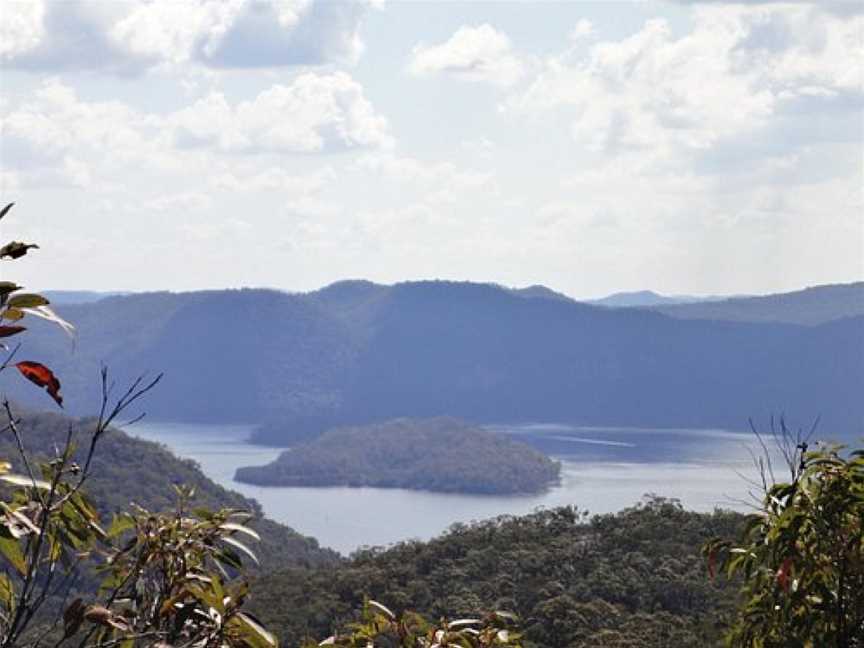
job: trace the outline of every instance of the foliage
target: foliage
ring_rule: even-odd
[[[377,645],[405,648],[437,648],[442,647],[465,648],[491,648],[497,646],[507,646],[513,648],[521,648],[521,635],[517,630],[517,618],[510,613],[499,611],[489,613],[480,618],[468,618],[449,621],[442,619],[436,624],[430,623],[420,615],[412,612],[406,612],[398,616],[385,606],[371,599],[366,599],[359,621],[349,624],[347,632],[333,635],[318,644],[313,641],[306,642],[306,648],[317,646],[338,646],[346,648],[364,648]]]
[[[247,581],[231,577],[242,567],[242,556],[258,560],[239,535],[260,539],[256,532],[243,524],[252,516],[248,512],[226,509],[213,513],[205,509],[187,510],[187,500],[191,492],[178,487],[179,500],[177,508],[168,514],[158,514],[142,509],[116,516],[106,536],[122,541],[105,551],[105,559],[99,570],[106,573],[101,586],[102,602],[89,606],[73,602],[65,616],[65,634],[71,636],[84,620],[91,621],[95,626],[90,632],[93,645],[108,644],[129,637],[172,645],[267,647],[276,646],[276,639],[252,616],[241,609],[248,594]]]
[[[644,504],[615,514],[589,517],[572,508],[544,510],[525,516],[507,516],[468,525],[456,524],[446,534],[427,542],[402,542],[388,549],[367,549],[356,552],[348,563],[310,570],[286,569],[257,577],[252,584],[256,595],[251,608],[289,645],[299,645],[305,638],[327,636],[358,620],[356,612],[366,597],[387,602],[397,613],[410,609],[430,619],[474,617],[477,610],[509,610],[522,619],[523,643],[530,646],[589,648],[597,646],[620,648],[700,647],[716,645],[734,604],[734,585],[709,581],[698,548],[711,537],[736,533],[743,516],[721,511],[710,514],[686,512],[674,501],[651,499]]]
[[[768,487],[759,513],[751,516],[742,535],[736,542],[719,539],[708,543],[704,550],[712,570],[743,577],[743,603],[728,638],[729,645],[753,648],[820,648],[832,646],[847,648],[864,646],[864,451],[858,449],[845,456],[839,447],[824,447],[815,451],[801,452],[796,462],[790,463],[791,479],[788,483],[777,483]]]
[[[441,417],[427,420],[402,419],[368,426],[339,428],[326,432],[315,440],[294,447],[266,466],[242,468],[237,471],[237,480],[263,485],[318,486],[342,485],[409,488],[435,491],[489,494],[532,493],[544,491],[559,478],[560,464],[524,444],[454,419]]]
[[[70,642],[84,646],[184,645],[256,648],[276,647],[276,639],[242,609],[247,587],[238,574],[242,567],[241,554],[256,557],[235,535],[259,536],[241,523],[250,515],[230,509],[212,513],[205,509],[188,512],[186,506],[189,493],[178,487],[180,499],[175,511],[160,515],[139,507],[135,513],[121,513],[105,532],[97,508],[82,489],[90,476],[96,449],[114,421],[160,381],[161,375],[148,382],[140,376],[115,398],[107,369],[102,369],[101,408],[87,438],[81,462],[77,461],[78,431],[71,425],[50,459],[36,466],[20,431],[21,421],[7,400],[2,404],[8,421],[0,433],[12,435],[23,474],[13,473],[11,461],[0,461],[0,479],[12,488],[0,500],[0,565],[0,647],[36,646],[48,638],[57,646]],[[0,320],[19,321],[29,314],[57,323],[68,332],[75,329],[48,307],[48,300],[41,295],[16,293],[22,287],[5,281],[0,288]],[[14,365],[24,377],[41,388],[61,407],[60,380],[50,368],[31,359],[11,364],[21,345],[9,352],[0,371]],[[89,565],[106,574],[98,593],[75,599],[61,612],[56,603],[69,595],[76,581]],[[39,246],[13,242],[0,249],[0,258],[18,259]],[[27,329],[16,325],[2,328],[3,337],[20,334]],[[10,211],[11,203],[0,212],[0,219]]]

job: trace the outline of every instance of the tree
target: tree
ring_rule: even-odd
[[[93,503],[83,491],[100,439],[121,414],[157,385],[162,375],[148,381],[141,376],[116,398],[107,370],[103,368],[101,409],[79,453],[79,433],[71,423],[64,444],[49,461],[36,466],[19,430],[20,420],[7,400],[2,403],[7,422],[0,432],[14,435],[19,456],[13,459],[24,473],[14,473],[12,461],[0,461],[0,479],[10,487],[0,500],[0,558],[0,647],[37,644],[50,638],[55,646],[68,645],[89,646],[182,645],[266,648],[276,645],[276,639],[242,608],[248,587],[242,576],[242,556],[256,557],[237,536],[258,536],[242,523],[252,516],[241,510],[187,510],[191,492],[179,487],[177,509],[164,515],[139,508],[116,517],[106,532]],[[52,311],[45,296],[20,292],[22,287],[6,280],[0,283],[0,338],[13,337],[27,330],[17,323],[29,314],[55,322],[71,335],[75,328]],[[62,408],[61,382],[49,367],[29,359],[13,363],[21,344],[8,351],[0,372],[14,366],[23,376],[44,390]],[[0,259],[17,260],[39,246],[15,241],[0,248]],[[81,595],[64,605],[78,581]],[[0,210],[0,219],[8,215],[13,203]]]
[[[18,457],[0,461],[0,481],[9,486],[0,494],[0,648],[49,642],[54,646],[148,648],[277,648],[278,639],[244,608],[250,589],[243,573],[244,559],[258,560],[245,541],[261,539],[246,523],[253,515],[244,510],[192,508],[193,489],[175,485],[177,503],[173,510],[158,513],[136,506],[117,515],[105,529],[95,506],[84,490],[100,440],[119,417],[159,383],[161,374],[150,380],[140,377],[117,396],[106,367],[102,369],[100,414],[84,435],[71,423],[64,443],[49,460],[36,465],[19,428],[21,420],[6,399],[1,406],[7,422],[0,432],[14,435]],[[498,611],[481,619],[467,619],[431,624],[411,612],[398,619],[385,607],[371,600],[365,607],[360,622],[322,643],[350,646],[397,645],[407,648],[519,646],[511,615]],[[54,313],[44,295],[21,293],[21,285],[0,281],[0,338],[21,335],[27,328],[16,323],[29,314],[52,321],[72,335],[74,327]],[[61,381],[48,366],[30,359],[12,364],[20,348],[20,344],[8,351],[0,373],[12,366],[44,391],[62,408]],[[39,246],[15,241],[0,248],[0,259],[16,260]],[[10,204],[0,211],[1,220],[14,205]]]
[[[744,580],[741,589],[742,602],[728,637],[728,645],[752,648],[775,648],[818,647],[855,648],[864,646],[864,449],[847,452],[840,446],[830,446],[808,451],[807,441],[791,442],[787,429],[782,425],[781,445],[790,470],[790,481],[766,485],[760,510],[750,517],[740,538],[735,542],[719,539],[709,542],[703,549],[712,576],[718,571]]]

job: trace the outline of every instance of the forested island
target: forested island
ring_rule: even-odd
[[[433,491],[485,494],[525,494],[542,492],[558,481],[561,465],[533,448],[500,435],[449,417],[439,417],[425,420],[401,419],[365,426],[335,428],[310,441],[283,452],[274,462],[264,466],[239,468],[235,476],[238,481],[267,486],[336,486],[402,488]]]

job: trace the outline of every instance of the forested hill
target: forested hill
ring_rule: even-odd
[[[520,615],[529,645],[545,648],[705,648],[718,645],[735,598],[735,584],[725,579],[711,580],[700,555],[700,546],[713,537],[733,537],[744,517],[727,511],[704,515],[684,511],[672,501],[650,500],[643,506],[588,520],[569,508],[547,510],[523,517],[507,517],[466,525],[455,525],[449,532],[429,542],[404,542],[386,550],[359,551],[350,562],[331,569],[278,571],[254,581],[253,609],[287,646],[300,645],[304,638],[324,638],[350,621],[366,595],[398,611],[415,609],[430,618],[456,619],[474,615],[477,610],[508,610]]]
[[[824,285],[793,292],[761,296],[741,297],[692,303],[683,303],[652,306],[653,310],[678,318],[706,319],[751,322],[781,322],[810,325],[820,324],[841,318],[861,316],[864,312],[864,282],[847,284]]]
[[[448,417],[423,420],[402,419],[358,427],[344,427],[326,431],[314,440],[289,448],[270,464],[239,468],[235,476],[238,481],[268,486],[339,486],[399,488],[481,494],[522,494],[543,492],[559,481],[560,464],[527,445],[510,438]]]
[[[170,510],[177,503],[173,485],[185,485],[195,488],[194,505],[212,508],[228,507],[248,510],[257,514],[252,524],[259,532],[262,539],[255,549],[264,568],[288,565],[314,565],[329,564],[338,560],[338,555],[328,549],[320,548],[316,540],[301,535],[285,526],[264,518],[257,502],[218,485],[205,476],[194,462],[180,459],[158,444],[133,438],[119,430],[110,429],[100,441],[92,465],[93,469],[85,489],[108,522],[113,512],[128,511],[132,502],[155,512]],[[45,454],[51,449],[63,446],[69,426],[78,431],[78,455],[86,452],[92,421],[75,419],[59,414],[21,410],[15,406],[15,413],[22,416],[20,431],[26,449],[40,462],[52,458]],[[11,461],[19,472],[23,471],[13,436],[9,432],[0,438],[0,459]]]
[[[759,420],[782,412],[795,424],[806,425],[821,413],[824,434],[854,439],[862,433],[864,406],[857,392],[864,383],[864,317],[858,316],[810,326],[674,318],[645,309],[613,309],[581,304],[538,289],[523,293],[493,285],[444,282],[413,282],[387,287],[354,280],[302,295],[263,290],[213,291],[182,294],[156,293],[105,298],[95,303],[57,307],[61,314],[79,325],[80,337],[75,348],[55,329],[40,330],[28,340],[21,357],[45,362],[57,370],[70,406],[85,414],[98,402],[98,370],[102,361],[117,369],[120,382],[139,371],[166,372],[164,383],[147,400],[151,417],[174,420],[272,422],[266,439],[280,443],[299,432],[401,417],[426,418],[445,414],[477,422],[558,421],[578,424],[741,428],[751,416]],[[6,387],[31,400],[45,397],[20,381],[7,381]],[[43,326],[28,317],[22,323],[35,329]]]

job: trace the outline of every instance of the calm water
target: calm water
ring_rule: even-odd
[[[755,476],[746,445],[753,446],[751,436],[716,430],[670,430],[603,428],[581,428],[557,425],[500,426],[496,428],[545,451],[562,462],[562,483],[543,495],[507,497],[443,494],[398,489],[258,487],[233,481],[236,467],[268,463],[282,451],[245,443],[253,426],[141,422],[127,431],[141,438],[162,443],[179,456],[196,460],[206,475],[222,485],[258,500],[269,517],[292,527],[345,554],[363,545],[384,545],[410,538],[429,539],[454,523],[482,519],[504,514],[524,514],[537,508],[573,504],[592,513],[614,512],[637,502],[647,493],[679,498],[686,508],[708,512],[717,506],[741,509],[749,487],[741,475]]]

